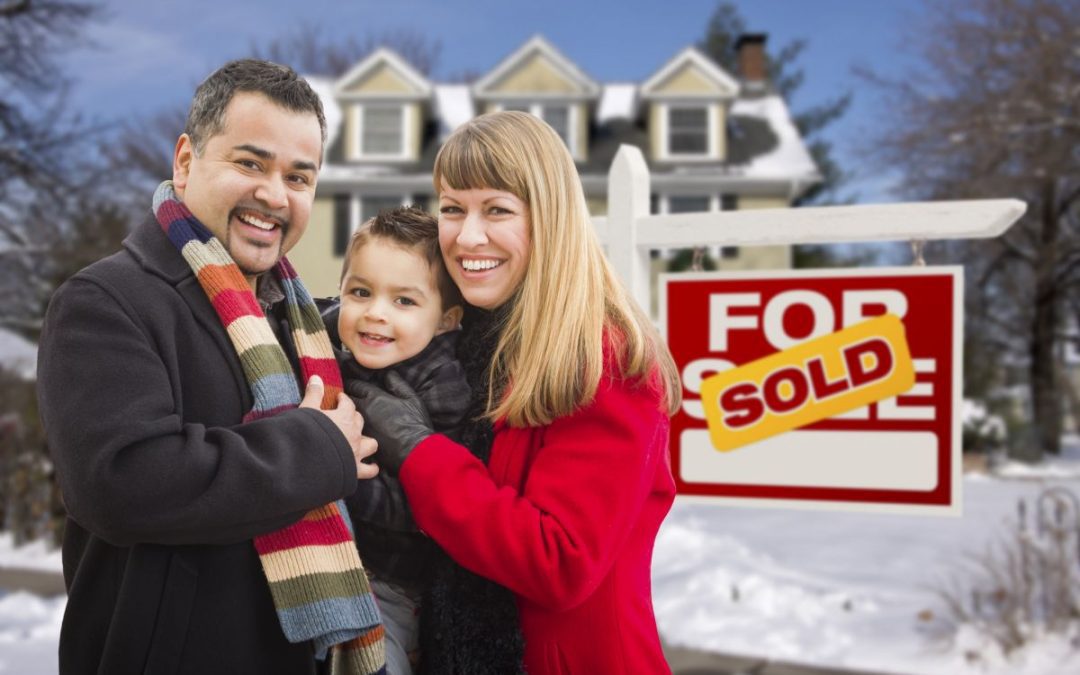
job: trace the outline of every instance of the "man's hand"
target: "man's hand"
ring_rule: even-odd
[[[352,450],[357,466],[357,479],[368,479],[378,475],[379,467],[373,463],[364,463],[362,460],[374,454],[378,447],[375,439],[362,435],[364,420],[349,397],[343,393],[339,393],[336,409],[320,410],[320,404],[323,398],[324,384],[319,376],[312,376],[309,380],[302,400],[298,407],[315,409],[328,416],[346,438]]]
[[[392,371],[387,373],[384,380],[387,391],[371,383],[357,380],[348,383],[348,394],[355,397],[368,419],[369,431],[379,442],[378,462],[393,476],[397,475],[406,458],[419,443],[434,432],[428,414],[418,397],[400,375]]]

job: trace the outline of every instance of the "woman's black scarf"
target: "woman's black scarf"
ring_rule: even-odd
[[[511,591],[461,567],[440,550],[439,557],[435,562],[431,586],[422,603],[420,622],[421,663],[420,672],[424,675],[502,675],[523,673],[524,642],[520,629],[516,601]],[[472,392],[472,402],[457,439],[485,464],[489,460],[494,434],[492,424],[482,416],[486,408],[488,387],[488,370],[507,312],[503,310],[487,311],[467,306],[457,355],[463,366]]]

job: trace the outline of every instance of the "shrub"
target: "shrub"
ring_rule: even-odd
[[[1003,541],[989,547],[984,554],[970,557],[968,575],[954,579],[950,587],[937,590],[945,605],[946,615],[939,629],[953,639],[960,630],[973,630],[995,643],[1005,655],[1029,643],[1034,637],[1050,633],[1066,634],[1080,627],[1080,498],[1071,490],[1059,486],[1044,490],[1033,501],[1033,506],[1023,499],[1018,502],[1018,517]]]

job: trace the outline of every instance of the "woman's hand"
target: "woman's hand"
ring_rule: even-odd
[[[414,448],[428,436],[434,433],[426,410],[413,390],[398,374],[391,371],[385,377],[385,390],[372,383],[352,380],[347,387],[347,393],[354,397],[364,419],[364,434],[372,437],[379,443],[375,457],[377,463],[395,477],[405,460]]]

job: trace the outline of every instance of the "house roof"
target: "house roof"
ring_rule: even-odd
[[[737,99],[732,105],[730,118],[733,128],[731,150],[739,153],[731,157],[731,163],[740,168],[745,175],[764,178],[795,177],[820,180],[820,173],[791,117],[787,105],[780,96],[774,94],[753,98]],[[775,140],[763,143],[753,137],[757,128],[765,125]]]
[[[306,80],[319,97],[322,103],[327,126],[327,132],[326,149],[335,143],[343,121],[342,111],[334,92],[334,80],[329,78],[317,76],[305,76]]]
[[[820,174],[798,131],[783,99],[778,94],[744,91],[734,79],[697,50],[689,48],[679,53],[644,83],[594,83],[541,37],[535,37],[501,62],[493,71],[472,87],[461,84],[430,84],[430,110],[420,131],[420,152],[415,161],[386,163],[349,163],[345,159],[342,109],[338,97],[342,84],[350,81],[350,74],[335,81],[320,78],[307,78],[322,99],[329,127],[323,181],[362,181],[368,185],[391,184],[396,176],[402,184],[424,184],[423,177],[429,175],[439,148],[449,134],[478,113],[478,92],[482,93],[536,51],[542,52],[562,69],[595,90],[595,112],[590,123],[588,157],[578,165],[580,173],[590,181],[607,174],[619,146],[625,143],[647,148],[650,142],[643,102],[649,99],[651,87],[655,98],[665,98],[671,94],[654,92],[689,63],[697,74],[711,79],[719,89],[731,92],[726,154],[723,161],[687,163],[646,158],[657,180],[698,185],[708,180],[812,183],[820,180]],[[364,71],[359,66],[349,72],[354,78],[363,77]],[[374,55],[360,64],[371,63]]]
[[[619,119],[631,120],[637,118],[638,86],[633,83],[612,83],[604,85],[597,112],[597,122],[602,124],[612,120]]]
[[[820,180],[820,174],[799,133],[782,98],[777,95],[768,95],[749,99],[735,99],[728,120],[729,132],[726,160],[713,162],[696,162],[692,167],[680,162],[662,162],[646,157],[650,170],[655,173],[681,173],[687,175],[697,172],[707,172],[714,175],[720,168],[726,176],[768,180],[777,179]],[[621,143],[648,147],[648,132],[638,110],[641,94],[634,85],[619,84],[606,86],[597,115],[597,124],[592,134],[587,162],[580,168],[583,173],[606,173]]]
[[[476,112],[469,85],[436,85],[434,89],[435,113],[439,123],[439,139],[443,140],[455,129],[475,116]]]

